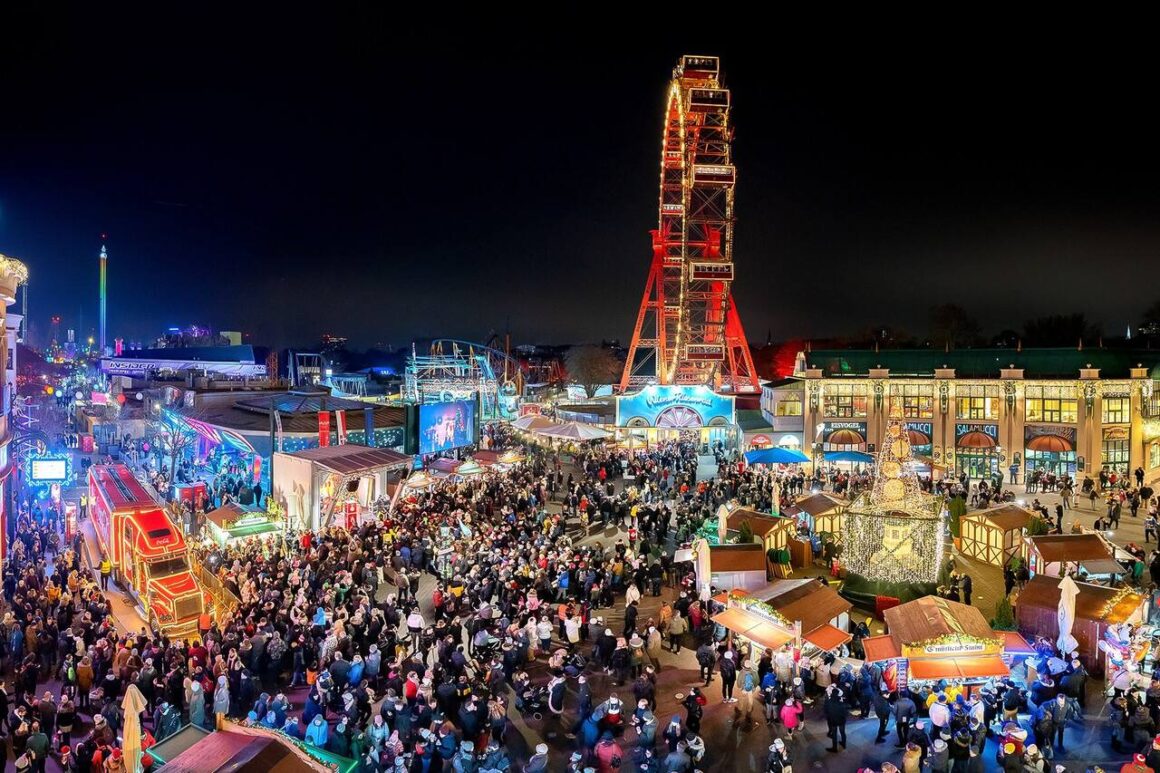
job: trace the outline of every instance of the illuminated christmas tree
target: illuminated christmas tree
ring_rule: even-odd
[[[914,467],[910,440],[904,422],[892,411],[886,430],[885,440],[876,460],[871,488],[852,503],[844,521],[843,538],[844,545],[843,560],[848,570],[873,581],[918,583],[935,581],[944,550],[944,517],[939,511],[936,498],[922,491]]]

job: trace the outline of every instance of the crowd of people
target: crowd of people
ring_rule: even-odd
[[[58,515],[45,508],[23,512],[4,572],[6,609],[0,641],[0,668],[11,674],[13,690],[0,689],[0,713],[18,769],[44,770],[48,757],[78,773],[118,773],[125,766],[116,738],[125,721],[120,702],[131,683],[145,696],[146,745],[166,738],[187,722],[213,729],[227,720],[261,726],[358,762],[362,771],[640,771],[673,773],[711,768],[721,751],[701,733],[712,682],[720,680],[722,704],[735,704],[737,724],[752,732],[764,722],[769,732],[768,772],[791,771],[803,729],[825,722],[832,752],[845,747],[847,721],[878,722],[877,741],[896,735],[898,758],[880,770],[981,771],[987,735],[995,736],[1003,770],[1046,771],[1084,697],[1086,673],[1078,660],[1043,650],[1042,677],[1025,690],[1010,680],[993,681],[968,695],[954,682],[890,691],[878,666],[850,667],[840,655],[857,655],[869,628],[860,623],[847,650],[797,661],[788,649],[743,655],[740,643],[712,620],[716,603],[698,587],[691,563],[674,563],[674,554],[730,499],[765,510],[777,496],[784,507],[812,489],[852,493],[870,484],[865,472],[770,472],[717,449],[717,476],[698,481],[698,448],[671,442],[642,450],[583,447],[568,464],[554,452],[529,448],[527,460],[513,468],[409,492],[380,524],[296,534],[293,538],[197,548],[195,559],[210,567],[237,601],[233,611],[181,641],[155,631],[118,632],[99,582],[81,565],[79,540],[63,546]],[[660,678],[686,650],[693,650],[702,681],[681,692],[677,714],[657,716]],[[1142,737],[1142,708],[1155,724],[1160,685],[1152,702],[1116,695],[1125,751]],[[215,505],[243,495],[244,471],[225,466],[214,479],[210,501]],[[947,479],[926,486],[953,496],[990,498],[998,489]],[[970,603],[971,578],[952,571],[942,594]],[[512,723],[518,715],[535,734],[531,743]],[[501,431],[493,430],[492,446],[511,444]]]

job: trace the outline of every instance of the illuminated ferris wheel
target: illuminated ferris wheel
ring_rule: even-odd
[[[653,259],[620,386],[621,392],[650,383],[703,385],[737,394],[761,391],[750,352],[730,290],[734,278],[733,249],[735,167],[731,157],[730,91],[722,86],[718,57],[685,55],[678,63],[668,90],[662,141],[658,226],[652,233]]]

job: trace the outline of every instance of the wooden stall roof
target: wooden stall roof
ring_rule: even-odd
[[[739,530],[742,523],[748,522],[755,536],[762,539],[769,533],[778,529],[796,528],[796,523],[791,519],[774,516],[768,513],[763,513],[747,508],[738,508],[730,513],[727,522],[727,527],[732,530]]]
[[[803,638],[821,649],[828,652],[853,639],[851,634],[827,623],[804,634]]]
[[[880,635],[863,639],[863,645],[866,662],[871,663],[884,661],[900,657],[901,650],[891,635]]]
[[[229,524],[237,519],[253,513],[264,513],[265,511],[259,508],[253,507],[245,507],[235,502],[231,502],[206,514],[206,519],[223,529]]]
[[[714,573],[745,571],[765,571],[766,567],[765,549],[761,544],[755,543],[732,545],[719,545],[710,547],[710,571]]]
[[[845,498],[822,492],[816,492],[799,499],[795,504],[796,508],[809,514],[815,516],[840,508],[847,508],[851,502]]]
[[[1046,535],[1030,537],[1032,545],[1045,563],[1070,562],[1108,558],[1113,558],[1113,553],[1105,541],[1095,533],[1083,534]]]
[[[962,519],[985,522],[998,528],[1003,531],[1020,530],[1026,527],[1030,521],[1035,516],[1032,511],[1014,504],[1007,503],[994,507],[964,515]]]
[[[803,631],[807,632],[826,624],[834,618],[853,609],[851,604],[831,587],[815,578],[782,580],[774,584],[770,591],[759,594],[759,598],[791,621],[801,621]]]
[[[1105,609],[1120,593],[1119,589],[1081,582],[1077,582],[1080,592],[1076,599],[1076,618],[1086,620],[1118,624],[1128,620],[1144,601],[1144,597],[1134,592],[1129,592],[1121,598],[1105,613]],[[1059,579],[1039,574],[1030,580],[1019,594],[1017,604],[1018,608],[1034,607],[1044,609],[1057,609],[1060,596]]]
[[[996,635],[979,609],[975,607],[934,596],[928,596],[885,610],[884,617],[891,635],[899,645],[920,642],[950,634],[963,633],[977,638],[994,639]]]
[[[781,628],[770,623],[760,616],[748,611],[737,608],[730,608],[712,617],[712,621],[767,648],[776,649],[793,639],[793,634]]]

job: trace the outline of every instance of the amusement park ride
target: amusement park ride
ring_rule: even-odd
[[[675,68],[668,92],[661,160],[658,228],[652,231],[653,258],[619,389],[621,393],[650,384],[707,386],[719,392],[737,394],[760,393],[760,386],[748,344],[730,289],[734,277],[733,248],[735,167],[731,159],[730,91],[722,86],[718,57],[684,55]]]

